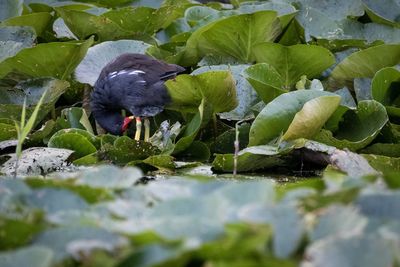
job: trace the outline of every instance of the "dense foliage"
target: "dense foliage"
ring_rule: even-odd
[[[0,189],[0,266],[119,266],[393,266],[400,266],[400,93],[400,4],[394,0],[298,0],[245,1],[239,0],[202,3],[188,0],[87,0],[73,1],[51,0],[5,0],[0,3]],[[152,119],[152,136],[149,142],[131,140],[133,128],[124,136],[105,135],[92,119],[88,105],[90,91],[102,68],[115,57],[125,52],[144,53],[165,61],[186,67],[187,72],[166,83],[172,101],[161,114]],[[272,181],[267,174],[279,177]],[[233,177],[232,170],[241,173]]]

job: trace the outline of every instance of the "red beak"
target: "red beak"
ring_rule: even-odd
[[[122,128],[122,132],[125,132],[129,126],[131,122],[134,118],[134,116],[128,116],[130,117],[125,117],[123,123],[123,124],[121,128]]]

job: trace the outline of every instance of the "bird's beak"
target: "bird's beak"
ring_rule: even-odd
[[[125,132],[134,118],[134,116],[128,116],[130,117],[125,117],[123,123],[122,128],[122,132]]]

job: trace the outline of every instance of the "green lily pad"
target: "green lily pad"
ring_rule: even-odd
[[[268,103],[278,96],[289,91],[284,89],[284,82],[280,74],[276,70],[275,68],[270,65],[266,63],[260,63],[252,66],[248,68],[245,72],[246,78],[252,86],[257,93],[260,98],[265,102],[263,103]]]
[[[0,23],[0,26],[29,26],[33,28],[38,36],[41,36],[48,27],[52,19],[52,17],[50,13],[46,12],[41,12],[37,13],[33,13],[20,16],[16,17],[10,18]]]
[[[363,149],[359,152],[362,153],[368,154],[381,155],[391,157],[395,157],[400,158],[400,144],[384,143],[376,143]]]
[[[201,67],[192,72],[192,74],[198,74],[203,73],[209,71],[216,71],[221,70],[226,71],[230,71],[235,81],[236,93],[237,100],[238,104],[232,111],[224,112],[219,114],[220,118],[231,120],[239,120],[250,117],[253,117],[252,107],[260,100],[257,95],[254,91],[252,87],[246,80],[244,77],[245,70],[247,69],[249,65],[212,65],[208,66]]]
[[[54,259],[56,262],[71,257],[78,259],[85,255],[88,256],[90,252],[96,249],[104,250],[110,252],[114,251],[119,247],[126,245],[126,239],[120,236],[100,228],[84,226],[72,226],[70,227],[59,227],[42,232],[35,240],[34,244],[46,247],[50,249],[54,252]],[[86,254],[81,254],[83,250]]]
[[[229,111],[235,108],[237,104],[235,85],[231,72],[226,71],[211,71],[196,75],[187,75],[185,74],[177,76],[175,79],[169,80],[165,83],[172,100],[172,103],[166,108],[181,111],[192,112],[192,113],[196,112],[202,100],[205,99],[212,108],[215,113]]]
[[[75,68],[83,58],[87,50],[93,44],[93,39],[91,38],[85,42],[67,43],[58,42],[38,44],[34,47],[21,50],[18,54],[13,57],[7,59],[0,63],[0,78],[4,77],[5,75],[14,70],[35,77],[44,77],[48,76],[63,79],[68,78]]]
[[[25,48],[33,47],[36,37],[34,30],[30,27],[24,26],[8,26],[6,27],[0,27],[0,62],[7,58],[15,56],[19,51]]]
[[[253,48],[254,45],[261,42],[273,41],[278,36],[281,31],[281,25],[275,11],[260,11],[250,14],[243,14],[221,19],[208,24],[198,29],[189,38],[185,50],[185,65],[193,65],[202,57],[209,54],[214,54],[236,58],[242,62],[250,62],[254,61]],[[225,40],[236,40],[230,42]]]
[[[281,89],[287,90],[291,89],[298,80],[305,74],[308,78],[312,78],[321,73],[335,62],[333,54],[328,50],[322,47],[317,46],[300,44],[288,47],[273,43],[262,43],[257,45],[253,48],[255,60],[260,63],[267,63],[273,67],[280,75],[283,82],[283,88]]]
[[[71,128],[75,128],[85,130],[91,134],[94,134],[93,129],[91,125],[88,117],[84,109],[82,108],[75,107],[71,107],[63,110],[62,111],[62,115],[66,117],[68,122],[71,126]]]
[[[358,103],[358,107],[356,111],[350,110],[346,112],[337,132],[334,134],[328,130],[322,129],[313,139],[320,142],[340,148],[347,148],[353,151],[355,151],[365,147],[373,141],[383,127],[388,121],[388,117],[384,106],[378,102],[373,100],[365,100]]]
[[[174,158],[172,156],[168,155],[155,155],[147,158],[142,161],[144,163],[150,165],[159,169],[175,170]]]
[[[178,154],[186,150],[193,142],[201,128],[206,125],[211,118],[213,113],[213,108],[204,97],[201,103],[198,108],[198,112],[195,114],[191,120],[186,126],[182,132],[182,135],[176,143],[173,150],[172,154]]]
[[[400,5],[397,1],[393,0],[385,0],[381,1],[373,0],[363,0],[366,12],[371,20],[378,23],[386,24],[391,26],[400,27],[400,23],[399,19],[400,13]]]
[[[23,9],[23,5],[24,1],[22,0],[5,0],[7,1],[2,1],[0,4],[0,21],[3,21],[12,17],[20,16],[22,13]]]
[[[385,174],[387,173],[396,172],[400,172],[400,158],[398,157],[393,157],[381,155],[367,154],[363,154],[363,157],[367,159],[370,165],[377,170],[378,170]]]
[[[150,156],[155,155],[159,152],[157,148],[151,145],[150,143],[133,140],[127,136],[123,136],[116,139],[113,145],[103,145],[101,152],[102,158],[107,159],[119,165],[124,165],[132,161],[137,160],[142,160],[147,158]]]
[[[276,146],[255,146],[249,147],[241,151],[240,152],[237,159],[237,172],[243,172],[254,171],[256,170],[278,166],[282,166],[286,164],[285,160],[283,160],[281,154]],[[214,170],[222,172],[232,172],[234,169],[234,154],[216,154],[214,160],[212,164]]]
[[[17,137],[17,132],[15,126],[16,125],[12,125],[4,123],[0,123],[0,141],[3,141],[12,139],[16,139]]]
[[[279,96],[265,106],[265,108],[258,114],[251,127],[249,137],[249,145],[253,146],[266,144],[275,139],[287,131],[293,120],[297,112],[299,112],[303,107],[305,103],[315,98],[323,96],[336,96],[336,95],[328,92],[312,90],[302,90],[287,93]]]
[[[63,129],[54,134],[50,139],[48,143],[48,147],[69,149],[74,151],[76,156],[80,158],[89,154],[96,152],[97,150],[94,144],[95,137],[87,132],[83,130],[79,129]]]
[[[312,138],[322,127],[335,111],[339,105],[340,101],[340,96],[336,95],[334,96],[323,96],[317,97],[306,102],[300,111],[296,113],[289,127],[282,137],[282,140],[292,140],[300,138]]]
[[[354,236],[335,236],[331,238],[327,238],[313,243],[308,247],[306,252],[307,262],[308,266],[319,266],[323,265],[327,267],[342,266],[363,266],[367,267],[380,266],[388,266],[392,265],[394,259],[390,250],[390,244],[377,235],[368,234],[364,235],[359,234]],[[380,256],[376,258],[377,252]]]
[[[79,82],[94,85],[103,67],[115,58],[120,55],[124,53],[135,53],[144,54],[150,45],[141,41],[129,40],[121,40],[117,41],[113,41],[103,42],[99,44],[93,46],[88,49],[87,53],[81,62],[77,67],[75,71],[75,77]]]
[[[399,99],[400,91],[400,73],[397,69],[392,67],[388,67],[378,71],[373,78],[371,87],[373,99],[379,102],[385,106],[388,114],[399,117],[400,115],[400,97]]]
[[[81,172],[77,179],[75,183],[81,185],[87,185],[93,188],[98,188],[121,189],[128,188],[133,186],[144,174],[139,170],[141,169],[129,167],[121,169],[111,165],[109,166],[101,166],[92,168]]]
[[[44,92],[47,92],[37,116],[35,124],[36,125],[49,113],[60,96],[65,92],[69,85],[69,83],[65,81],[48,78],[39,78],[21,82],[13,88],[3,88],[7,90],[0,90],[0,118],[6,118],[18,121],[20,121],[21,112],[24,99],[26,99],[27,110],[26,108],[27,116],[29,117]]]
[[[364,77],[368,77],[372,78],[377,71],[385,67],[392,66],[400,63],[400,45],[397,44],[389,45],[384,44],[365,49],[354,53],[347,57],[335,67],[331,74],[331,77],[336,80],[350,80],[355,78]]]
[[[2,263],[2,267],[27,266],[36,267],[52,267],[53,252],[51,249],[40,246],[32,246],[30,247],[20,248],[20,249],[13,251],[4,252],[0,253],[0,262]]]

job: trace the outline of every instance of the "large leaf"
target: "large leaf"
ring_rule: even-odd
[[[28,27],[7,26],[9,27],[0,27],[0,62],[4,60],[9,57],[15,56],[21,49],[32,47],[36,39],[36,35],[33,29]]]
[[[360,77],[368,77],[372,78],[378,70],[384,67],[392,66],[400,63],[400,45],[396,44],[397,45],[381,45],[372,47],[352,54],[346,58],[335,67],[331,74],[332,78],[339,80],[349,80]]]
[[[285,162],[282,158],[281,154],[276,146],[262,145],[264,146],[257,146],[249,147],[241,151],[240,152],[237,158],[237,163],[236,170],[239,172],[246,172],[253,171],[261,169],[268,168],[285,165]],[[217,154],[212,164],[214,170],[221,172],[232,172],[234,169],[234,154]]]
[[[223,112],[233,110],[237,105],[235,83],[231,73],[227,71],[210,71],[195,75],[179,75],[176,79],[170,80],[165,83],[172,100],[172,102],[167,108],[180,111],[196,112],[203,98],[210,105],[211,105],[215,113]]]
[[[67,79],[85,55],[88,49],[93,44],[93,39],[91,38],[85,42],[69,43],[63,43],[59,42],[39,44],[35,47],[23,49],[16,55],[0,63],[0,79],[13,70],[35,77],[48,76],[63,79]]]
[[[284,89],[284,82],[280,74],[276,70],[275,68],[270,65],[266,63],[260,63],[252,66],[248,68],[245,72],[246,78],[252,86],[256,91],[258,95],[264,102],[264,103],[268,103],[278,96],[288,91]]]
[[[337,132],[334,134],[328,130],[322,129],[313,139],[326,144],[334,146],[338,148],[347,148],[354,151],[363,148],[373,141],[383,127],[388,122],[388,117],[384,106],[378,102],[373,100],[365,100],[359,102],[358,107],[356,111],[350,110],[346,112]]]
[[[201,67],[192,72],[192,74],[198,74],[212,70],[223,70],[230,71],[235,81],[236,93],[237,100],[238,104],[236,108],[230,111],[219,114],[221,118],[231,120],[240,120],[245,118],[254,116],[251,108],[260,101],[250,84],[246,80],[244,76],[244,72],[249,65],[212,65],[208,66]]]
[[[22,248],[14,251],[4,252],[0,253],[0,262],[2,263],[2,267],[27,266],[36,267],[51,267],[53,257],[53,253],[51,249],[39,246],[34,246],[30,247]]]
[[[289,127],[282,137],[282,140],[293,140],[299,138],[312,138],[322,127],[337,108],[340,102],[340,96],[321,96],[307,101],[299,112],[297,112],[291,123]]]
[[[186,64],[191,65],[196,62],[202,57],[209,54],[221,55],[231,57],[243,62],[251,62],[254,60],[253,51],[253,45],[263,42],[272,41],[278,36],[281,31],[281,26],[278,18],[276,12],[270,11],[260,11],[250,14],[244,14],[233,16],[215,21],[200,28],[189,37],[185,50]]]
[[[83,11],[75,10],[71,10],[64,8],[56,8],[57,12],[74,35],[81,39],[85,39],[93,35],[97,36],[100,41],[112,40],[128,38],[128,37],[134,33],[122,28],[116,23],[110,19],[101,16],[97,16]]]
[[[0,23],[0,26],[30,26],[35,29],[37,36],[41,36],[48,26],[51,21],[52,17],[50,13],[46,12],[39,12],[37,13],[33,13],[20,16],[11,18]]]
[[[400,28],[399,16],[400,14],[400,3],[395,0],[379,0],[381,1],[373,0],[363,0],[366,10],[366,12],[373,22],[381,23]]]
[[[24,1],[22,0],[7,0],[0,2],[0,21],[3,21],[9,18],[21,15],[23,10],[23,5]]]
[[[372,95],[373,99],[383,104],[386,108],[389,115],[400,116],[400,98],[399,100],[400,92],[400,73],[397,69],[392,67],[388,67],[381,70],[377,72],[373,79],[371,87],[372,87]]]
[[[328,50],[322,47],[310,45],[305,45],[301,44],[287,47],[274,43],[260,43],[253,48],[254,52],[255,60],[260,63],[262,62],[267,63],[274,67],[281,76],[283,83],[283,89],[287,90],[293,87],[294,84],[299,80],[302,75],[306,75],[308,78],[312,78],[321,73],[335,62],[333,54]]]
[[[103,67],[108,63],[118,56],[124,53],[137,53],[144,54],[150,45],[141,41],[129,40],[120,40],[118,41],[114,41],[102,42],[102,43],[89,48],[87,53],[81,62],[77,67],[75,73],[76,78],[79,82],[94,85]]]
[[[25,98],[27,106],[26,112],[28,117],[32,113],[36,105],[44,92],[47,92],[41,107],[38,113],[35,125],[41,121],[50,111],[54,106],[54,105],[61,95],[66,91],[69,86],[69,83],[65,81],[48,78],[38,78],[20,82],[15,86],[10,88],[8,87],[0,87],[0,118],[6,118],[19,121],[20,119],[22,108]]]
[[[252,125],[249,136],[249,146],[264,145],[278,137],[282,134],[286,132],[293,120],[297,112],[300,111],[305,103],[312,99],[323,96],[334,96],[336,95],[328,92],[312,90],[301,90],[287,93],[279,96],[269,103],[266,106],[258,115]]]
[[[78,129],[63,129],[54,134],[50,139],[48,143],[48,147],[69,149],[75,151],[75,155],[78,157],[82,157],[93,153],[97,151],[96,147],[93,143],[96,138],[84,130]]]

